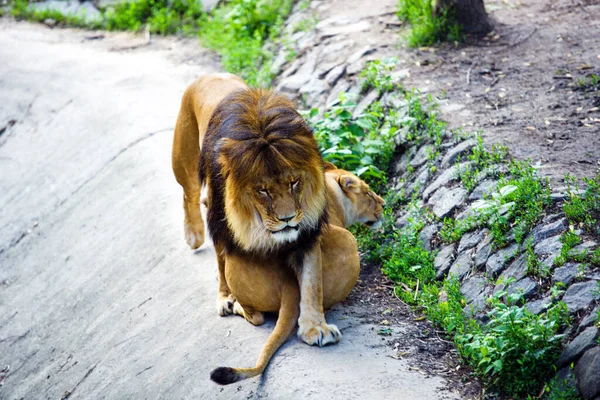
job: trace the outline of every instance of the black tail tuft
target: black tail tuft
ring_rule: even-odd
[[[227,385],[235,382],[239,379],[239,375],[233,368],[227,367],[220,367],[215,369],[211,372],[210,379],[218,384],[223,385]]]

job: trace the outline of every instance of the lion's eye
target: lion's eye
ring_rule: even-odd
[[[290,184],[291,189],[294,190],[298,189],[300,181],[298,180],[294,181],[293,180]]]
[[[264,196],[269,196],[269,193],[267,189],[261,189],[257,191],[259,192],[258,193]]]

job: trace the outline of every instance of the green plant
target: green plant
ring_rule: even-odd
[[[440,9],[434,14],[434,8],[431,0],[399,0],[397,14],[400,20],[409,22],[411,26],[411,30],[408,36],[408,44],[413,47],[422,46],[428,46],[443,41],[458,41],[462,40],[462,27],[457,22],[452,10],[445,8]]]
[[[398,128],[394,124],[394,110],[384,110],[379,103],[375,103],[368,108],[366,112],[354,118],[352,112],[356,106],[355,102],[350,100],[347,94],[341,93],[339,104],[326,111],[322,117],[318,117],[318,109],[313,109],[310,113],[310,123],[315,131],[315,135],[320,146],[325,160],[333,163],[340,167],[348,170],[376,185],[381,184],[385,179],[385,172],[393,154],[395,145],[392,138]]]
[[[581,242],[581,238],[576,234],[570,230],[561,235],[560,240],[562,244],[561,251],[560,255],[554,259],[554,266],[562,266],[572,257],[571,250]]]
[[[568,323],[568,312],[564,303],[559,303],[540,316],[531,313],[524,307],[516,306],[519,296],[508,295],[508,304],[501,301],[503,297],[507,296],[507,292],[499,292],[490,300],[491,310],[488,315],[491,319],[480,332],[459,335],[456,339],[462,346],[462,354],[474,368],[478,375],[491,386],[511,396],[518,397],[533,393],[538,393],[544,381],[554,373],[554,365],[560,353],[562,336],[558,331]]]
[[[264,45],[267,39],[274,40],[279,37],[284,20],[291,10],[293,4],[293,0],[231,0],[215,10],[201,25],[200,36],[202,43],[206,46],[220,53],[222,65],[228,71],[240,75],[251,85],[265,85],[270,83],[272,79],[271,64],[275,54]]]
[[[459,172],[459,177],[461,182],[466,189],[470,192],[474,189],[477,184],[477,172],[469,163],[463,167],[460,168]],[[460,160],[457,161],[460,162]]]
[[[396,67],[398,60],[396,57],[388,57],[390,58],[379,59],[368,62],[360,74],[360,78],[364,78],[363,86],[363,90],[370,87],[377,89],[381,93],[387,92],[394,89],[394,83],[392,79],[391,71]]]
[[[534,252],[533,245],[533,239],[531,238],[525,242],[526,248],[525,252],[527,260],[526,263],[527,270],[526,275],[533,277],[546,277],[549,272],[547,268],[544,268],[542,264],[538,259]]]
[[[600,219],[600,173],[594,178],[588,179],[584,178],[583,181],[587,186],[585,190],[581,193],[578,186],[577,179],[569,174],[564,178],[567,185],[567,194],[568,198],[563,205],[563,209],[568,219],[574,223],[582,224],[580,225],[593,233],[600,234],[600,225],[598,222]]]

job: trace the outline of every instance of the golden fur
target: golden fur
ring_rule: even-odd
[[[254,325],[261,325],[264,321],[262,312],[279,312],[277,323],[262,351],[254,368],[236,369],[225,367],[215,369],[211,374],[211,380],[221,384],[228,384],[257,375],[262,373],[273,355],[289,336],[295,327],[299,312],[298,306],[300,295],[296,279],[287,271],[274,264],[249,261],[236,256],[226,256],[225,275],[236,301],[233,307],[235,313],[240,315]],[[326,309],[345,299],[355,285],[360,271],[360,262],[356,241],[351,233],[344,228],[356,222],[367,223],[370,227],[380,222],[384,200],[369,189],[366,183],[347,171],[339,169],[328,163],[326,167],[327,196],[330,225],[321,236],[319,243],[321,249],[323,262],[323,305]]]
[[[324,165],[313,133],[288,99],[265,90],[248,88],[241,79],[229,74],[216,74],[203,77],[191,84],[184,94],[176,126],[173,148],[173,167],[177,180],[184,189],[184,225],[188,244],[195,249],[204,242],[204,224],[199,211],[199,194],[202,186],[207,185],[207,225],[217,253],[220,279],[218,305],[220,315],[230,313],[233,302],[224,273],[226,256],[234,256],[258,262],[270,262],[295,276],[300,285],[299,337],[308,344],[323,345],[339,341],[341,335],[337,327],[326,323],[322,307],[321,250],[318,244],[321,231],[327,220]]]

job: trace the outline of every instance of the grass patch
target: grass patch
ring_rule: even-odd
[[[163,35],[172,34],[190,34],[198,30],[202,19],[205,15],[199,2],[194,0],[136,0],[116,4],[114,8],[108,8],[104,15],[104,25],[107,30],[122,30],[139,31],[143,26],[147,25],[150,32]]]
[[[459,334],[456,338],[461,354],[489,386],[510,396],[521,398],[529,394],[539,393],[540,387],[555,373],[555,365],[561,350],[561,341],[564,335],[559,334],[560,329],[569,324],[568,311],[565,304],[561,302],[540,316],[531,313],[523,306],[518,306],[519,296],[509,296],[506,302],[500,300],[508,294],[500,291],[490,301],[491,310],[488,314],[489,322],[481,328],[464,334]]]
[[[492,195],[472,203],[473,214],[461,220],[446,218],[440,234],[443,241],[449,243],[457,241],[467,232],[486,225],[490,230],[496,247],[501,248],[507,245],[512,237],[518,244],[522,244],[526,236],[541,218],[545,208],[551,204],[550,189],[548,182],[538,177],[535,168],[525,161],[510,160],[509,165],[509,171],[507,175],[501,175],[497,189]]]
[[[411,29],[407,36],[407,41],[410,47],[428,46],[445,41],[461,41],[463,37],[461,24],[455,23],[456,19],[451,11],[447,9],[443,9],[434,17],[434,10],[432,0],[399,0],[397,15],[400,20],[410,23]]]
[[[223,67],[228,71],[241,76],[249,85],[260,86],[269,84],[273,78],[271,67],[274,53],[266,48],[265,43],[269,39],[274,40],[279,37],[285,19],[292,9],[293,0],[231,0],[214,11],[201,26],[200,37],[203,44],[221,54]]]

